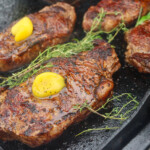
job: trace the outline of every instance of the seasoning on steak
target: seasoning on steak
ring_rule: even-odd
[[[139,72],[148,73],[150,73],[150,20],[148,21],[147,21],[141,25],[138,26],[128,31],[125,36],[126,40],[128,44],[127,48],[127,52],[125,53],[126,57],[126,61],[130,64],[137,68]]]
[[[35,147],[47,143],[53,139],[57,138],[70,125],[80,121],[84,119],[90,112],[86,108],[82,112],[78,111],[73,108],[76,104],[82,104],[87,101],[88,104],[95,109],[99,108],[106,101],[107,97],[111,96],[114,85],[112,78],[112,76],[120,67],[119,60],[115,51],[109,44],[102,40],[95,40],[95,47],[92,51],[82,52],[77,55],[70,58],[54,58],[49,61],[53,63],[54,67],[42,70],[35,75],[44,72],[48,72],[48,71],[57,73],[63,76],[66,80],[66,87],[62,91],[57,94],[41,100],[33,96],[31,87],[34,80],[35,76],[30,78],[19,86],[12,89],[9,89],[1,93],[0,98],[0,139],[5,140],[18,140],[32,147]]]
[[[94,18],[100,13],[102,8],[103,8],[105,12],[110,13],[120,12],[121,14],[116,15],[114,14],[110,15],[110,14],[105,16],[105,17],[102,24],[102,29],[106,31],[110,31],[111,30],[121,23],[123,17],[123,19],[126,25],[133,23],[132,22],[138,18],[140,11],[141,7],[143,7],[143,11],[142,15],[145,15],[149,10],[150,12],[150,1],[148,0],[102,0],[95,6],[91,6],[85,14],[84,17],[83,23],[83,27],[85,31],[89,31],[92,25]]]
[[[44,8],[40,11],[36,13],[28,15],[28,16],[32,21],[34,28],[33,33],[30,37],[25,40],[20,42],[15,42],[14,37],[11,33],[11,28],[16,22],[12,23],[9,28],[4,30],[0,35],[0,71],[3,72],[9,71],[20,67],[26,64],[31,62],[32,60],[38,56],[39,52],[41,52],[47,48],[49,46],[55,45],[67,41],[73,30],[76,18],[74,7],[73,7],[66,3],[60,2],[50,6],[48,6]]]

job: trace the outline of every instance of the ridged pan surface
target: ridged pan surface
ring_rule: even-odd
[[[107,126],[116,126],[120,127],[124,124],[114,120],[103,120],[98,116],[92,114],[85,120],[77,124],[72,126],[64,132],[62,136],[46,145],[39,147],[35,148],[35,150],[67,150],[95,150],[99,150],[113,135],[116,131],[112,130],[108,131],[95,131],[87,133],[77,137],[74,136],[86,129],[93,128],[99,128]],[[112,44],[116,47],[116,51],[118,55],[122,65],[121,69],[113,76],[114,81],[115,85],[114,91],[114,95],[125,93],[130,93],[137,97],[137,100],[141,103],[142,99],[149,87],[150,83],[150,76],[148,75],[138,73],[134,68],[128,66],[124,61],[124,55],[126,44],[123,38],[124,38],[123,34],[119,34],[115,40]],[[38,0],[0,0],[0,31],[6,27],[13,21],[24,16],[24,15],[38,11],[46,5],[48,5],[48,3]],[[84,33],[82,29],[81,24],[84,12],[92,5],[97,3],[99,0],[87,0],[89,1],[82,2],[78,5],[76,9],[78,17],[75,30],[71,38],[76,38],[80,37],[80,38],[84,36]],[[33,149],[17,141],[6,142],[0,141],[0,150],[29,150]],[[112,107],[116,107],[116,106],[120,107],[128,101],[124,97],[120,102],[114,103],[113,102]],[[130,114],[136,113],[136,111]],[[131,105],[128,109],[130,109]]]

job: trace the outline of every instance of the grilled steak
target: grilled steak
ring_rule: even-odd
[[[57,94],[41,100],[33,96],[31,89],[33,81],[36,77],[34,76],[30,78],[19,86],[12,89],[9,89],[1,93],[0,98],[0,139],[5,140],[19,140],[28,145],[32,147],[35,147],[48,142],[62,134],[63,131],[70,125],[80,121],[86,117],[90,113],[87,108],[81,112],[72,108],[77,104],[82,105],[86,100],[89,105],[95,109],[101,106],[105,102],[106,98],[110,96],[112,92],[114,85],[112,78],[112,75],[120,68],[120,64],[114,49],[111,48],[109,44],[108,44],[102,40],[96,40],[95,43],[95,48],[91,51],[79,53],[79,54],[70,58],[54,58],[49,61],[53,63],[54,67],[42,70],[35,75],[44,72],[54,72],[59,74],[63,76],[66,80],[66,87],[62,91]]]
[[[136,27],[128,31],[125,36],[126,40],[128,44],[127,48],[127,52],[125,53],[126,57],[126,61],[130,64],[137,68],[139,72],[148,73],[150,73],[150,21],[148,21],[143,24]]]
[[[19,42],[15,42],[13,35],[11,33],[11,28],[14,23],[11,24],[9,28],[4,30],[0,35],[0,71],[5,72],[5,71],[9,71],[22,66],[30,62],[36,57],[38,56],[39,52],[41,52],[49,46],[55,45],[67,41],[73,30],[74,24],[75,24],[76,16],[74,8],[68,4],[60,2],[48,7],[47,7],[36,13],[28,15],[28,17],[32,20],[34,28],[33,34],[30,37],[23,41]]]
[[[150,1],[148,0],[102,0],[95,6],[91,6],[85,14],[84,17],[83,23],[83,27],[85,31],[89,31],[92,25],[94,18],[100,13],[102,8],[103,8],[105,12],[109,13],[113,13],[112,15],[110,14],[105,16],[105,17],[102,24],[102,29],[106,31],[109,31],[116,27],[122,20],[122,18],[127,25],[132,23],[134,20],[138,18],[141,6],[142,8],[143,6],[143,11],[142,15],[145,15],[149,10],[150,12]],[[115,15],[116,12],[118,12],[122,14]]]
[[[59,0],[59,1],[68,3],[72,5],[76,5],[80,2],[84,0]],[[56,3],[58,0],[42,0],[50,4]]]

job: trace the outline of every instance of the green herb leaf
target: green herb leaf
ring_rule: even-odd
[[[142,17],[137,21],[136,26],[140,25],[145,22],[145,21],[150,20],[150,11],[148,14]]]

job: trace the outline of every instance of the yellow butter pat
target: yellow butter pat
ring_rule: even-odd
[[[33,25],[31,20],[29,19],[31,18],[25,17],[23,18],[19,21],[11,28],[11,32],[15,37],[15,41],[18,42],[24,40],[30,36],[32,35],[33,29]]]
[[[43,98],[46,97],[59,93],[65,86],[65,80],[61,75],[51,72],[45,72],[41,74],[36,77],[33,83],[32,88],[32,92],[35,97]]]

